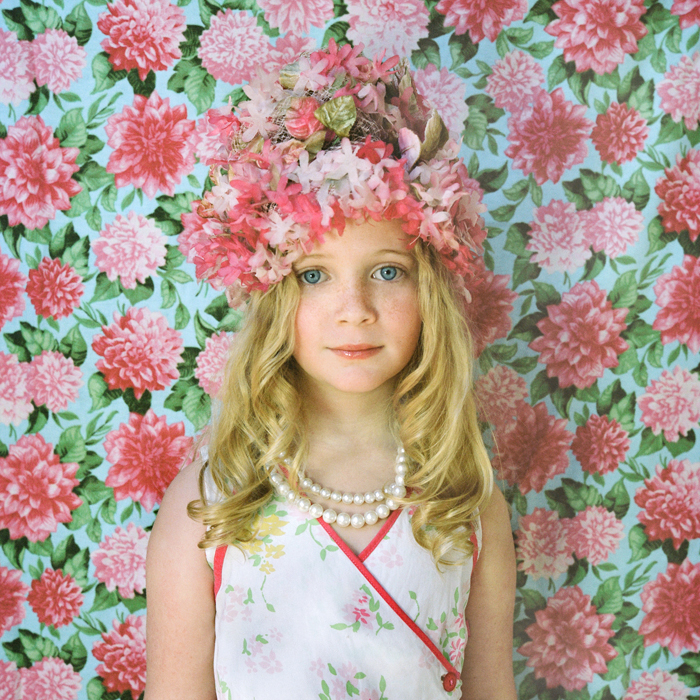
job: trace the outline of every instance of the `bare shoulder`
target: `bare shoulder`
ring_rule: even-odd
[[[512,546],[512,533],[510,525],[510,508],[501,490],[495,485],[493,491],[487,506],[481,514],[482,535],[483,539],[482,548],[493,547],[497,543],[503,541],[509,545],[507,546]]]

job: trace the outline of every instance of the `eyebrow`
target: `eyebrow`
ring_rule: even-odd
[[[411,259],[414,257],[411,251],[395,249],[388,248],[390,249],[381,249],[373,252],[371,255],[379,257],[385,255],[395,255],[406,258]],[[303,256],[303,260],[320,260],[328,258],[329,255],[319,252],[317,253],[311,253]]]

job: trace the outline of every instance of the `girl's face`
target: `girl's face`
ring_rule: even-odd
[[[348,224],[342,236],[327,234],[324,241],[296,262],[294,269],[302,289],[295,321],[295,358],[307,378],[324,392],[367,393],[393,387],[392,379],[407,365],[415,350],[421,330],[417,288],[417,265],[398,220]]]

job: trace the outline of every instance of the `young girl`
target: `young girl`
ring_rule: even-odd
[[[507,506],[496,488],[478,427],[471,388],[471,348],[463,310],[469,300],[464,285],[482,238],[479,196],[439,116],[417,93],[406,64],[380,56],[369,62],[356,48],[332,44],[245,88],[249,100],[213,119],[212,130],[225,147],[212,166],[213,187],[185,222],[184,244],[201,277],[226,290],[233,306],[250,296],[244,328],[237,336],[206,443],[168,488],[151,535],[148,558],[148,700],[359,698],[377,700],[454,698],[514,700],[511,652],[515,567]]]

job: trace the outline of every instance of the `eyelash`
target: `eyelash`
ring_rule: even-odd
[[[406,273],[403,269],[397,265],[383,265],[372,273],[372,278],[376,279],[380,279],[383,281],[392,282],[401,278]],[[325,273],[315,268],[309,268],[311,269],[304,270],[298,273],[298,278],[303,285],[314,286],[324,280],[320,279],[316,282],[309,282],[303,277],[310,272],[316,272],[321,275],[325,275]],[[396,276],[389,280],[374,276],[386,269],[391,269],[396,271]]]

